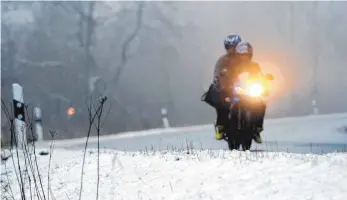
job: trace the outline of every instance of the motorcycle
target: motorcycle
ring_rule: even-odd
[[[251,147],[254,134],[258,131],[257,122],[263,119],[265,112],[265,108],[270,92],[270,82],[275,79],[272,74],[260,75],[251,75],[246,72],[239,75],[237,81],[233,84],[232,91],[232,95],[231,95],[225,99],[230,105],[229,119],[229,123],[227,125],[227,130],[224,134],[224,140],[227,141],[230,150],[238,150],[241,146],[243,151],[251,149]],[[258,114],[262,112],[264,114]]]

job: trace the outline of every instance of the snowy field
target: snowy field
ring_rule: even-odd
[[[125,152],[113,150],[101,150],[100,157],[100,184],[99,199],[149,200],[176,199],[195,200],[199,199],[250,200],[258,199],[277,200],[305,200],[309,199],[320,200],[346,200],[347,194],[347,153],[334,153],[322,155],[260,152],[252,152],[196,150],[188,154],[183,150],[179,150],[167,152]],[[56,149],[53,153],[50,174],[50,182],[52,194],[50,198],[58,200],[78,199],[80,185],[83,151]],[[97,167],[97,150],[87,150],[82,200],[96,199]],[[16,181],[11,157],[6,162],[6,167],[2,163],[2,184],[11,181],[12,193],[20,200],[20,195]],[[42,178],[44,191],[47,191],[47,180],[49,156],[38,156],[38,164]],[[2,190],[2,195],[10,195]],[[28,187],[25,193],[30,194]],[[3,173],[8,170],[7,175]]]
[[[265,121],[264,144],[252,146],[258,151],[248,152],[221,150],[226,147],[226,142],[214,140],[213,125],[179,128],[161,129],[104,136],[100,140],[101,150],[100,154],[99,179],[99,199],[120,200],[175,200],[217,199],[230,200],[287,200],[347,200],[347,153],[335,153],[347,149],[347,135],[344,128],[347,124],[347,114],[335,114],[333,115],[310,116],[297,118],[274,119]],[[45,190],[46,200],[79,200],[83,154],[85,138],[56,141],[50,167],[49,166],[50,155],[42,156],[38,155],[39,149],[48,151],[50,142],[37,143],[37,161],[42,181],[42,186],[34,187],[34,179],[31,174],[31,188],[29,184],[29,178],[25,177],[25,193],[30,200],[30,194]],[[96,138],[92,136],[87,150],[81,200],[96,199],[97,189],[97,161]],[[2,199],[13,195],[17,199],[21,199],[16,175],[18,171],[17,157],[14,155],[1,165]],[[21,171],[25,174],[25,169],[31,173],[35,166],[25,168],[23,154],[20,153],[19,160],[21,164]],[[47,198],[48,187],[52,194]],[[187,154],[187,147],[192,150]],[[146,151],[151,148],[155,151]],[[292,153],[283,153],[287,151]]]

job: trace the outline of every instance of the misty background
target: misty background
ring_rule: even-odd
[[[162,127],[160,108],[167,108],[169,121],[172,126],[179,126],[214,123],[216,113],[212,108],[200,101],[201,96],[211,82],[215,61],[224,53],[223,38],[230,33],[239,33],[243,39],[253,44],[255,53],[254,61],[259,62],[264,72],[274,74],[275,78],[272,97],[268,105],[267,117],[281,117],[312,114],[311,100],[316,100],[321,113],[347,112],[347,64],[347,38],[347,2],[98,2],[42,2],[1,2],[1,89],[2,99],[10,105],[12,101],[11,85],[16,82],[24,87],[24,101],[31,107],[38,106],[42,109],[44,131],[57,130],[59,138],[84,137],[88,119],[88,113],[85,103],[89,96],[105,95],[109,97],[107,108],[111,107],[103,126],[103,134]],[[8,124],[2,110],[2,133],[8,133]],[[76,114],[70,118],[65,112],[69,106],[76,108]],[[43,138],[48,139],[50,134],[45,134]]]

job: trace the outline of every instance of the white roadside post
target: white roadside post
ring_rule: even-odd
[[[170,126],[167,115],[167,111],[166,108],[162,108],[161,111],[163,126],[165,128],[170,128]]]
[[[319,114],[319,109],[318,109],[316,100],[312,100],[313,114],[315,115]]]
[[[42,141],[43,139],[43,134],[42,121],[41,117],[42,119],[41,109],[39,107],[35,107],[34,111],[35,121],[35,130],[37,138],[37,141]]]
[[[13,101],[14,111],[14,118],[15,116],[14,123],[14,128],[15,132],[16,144],[18,148],[22,148],[27,142],[26,132],[25,113],[25,108],[23,94],[23,88],[19,84],[15,83],[13,84],[12,85]]]

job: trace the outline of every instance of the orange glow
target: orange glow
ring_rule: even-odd
[[[75,114],[75,109],[74,108],[70,106],[67,110],[67,112],[66,110],[67,115],[72,116]]]
[[[239,75],[239,79],[241,86],[235,88],[236,92],[242,94],[242,93],[252,97],[261,97],[264,93],[266,91],[270,89],[267,83],[267,81],[260,79],[256,78],[250,79],[248,73],[243,73]]]
[[[284,77],[281,71],[282,68],[284,68],[280,66],[276,63],[271,62],[261,60],[263,61],[258,61],[262,70],[264,74],[269,73],[273,74],[275,78],[275,80],[271,81],[271,94],[272,98],[273,98],[282,94],[286,92],[284,91],[288,91],[288,85],[286,85],[287,80]]]
[[[257,53],[253,60],[259,64],[264,74],[269,73],[273,74],[274,78],[270,85],[271,87],[271,92],[269,98],[271,104],[275,104],[283,102],[287,102],[292,94],[296,82],[294,73],[297,68],[293,63],[297,63],[296,59],[293,55],[289,53],[287,48],[284,49],[284,51],[280,49],[268,49],[268,47],[263,47],[265,48],[261,50],[257,50]]]

